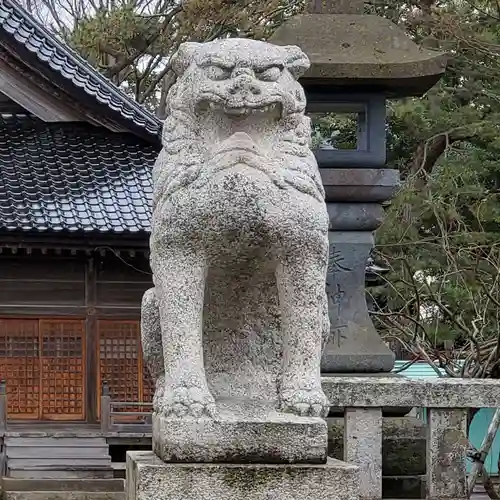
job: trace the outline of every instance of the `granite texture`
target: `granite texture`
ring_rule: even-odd
[[[223,499],[234,500],[292,500],[303,499],[326,500],[358,500],[358,467],[331,459],[324,465],[207,464],[170,464],[162,462],[151,452],[127,452],[126,500],[219,500]]]
[[[486,408],[497,407],[500,400],[500,380],[494,380],[449,378],[413,380],[402,377],[377,377],[326,377],[322,379],[323,388],[332,406],[347,407],[396,407],[407,406],[425,408]]]
[[[325,280],[328,258],[328,220],[322,183],[314,155],[310,149],[310,121],[304,114],[306,104],[304,91],[297,81],[310,62],[298,47],[280,47],[248,39],[230,39],[203,44],[183,43],[171,63],[179,78],[168,95],[168,113],[163,130],[163,147],[153,171],[153,207],[150,247],[155,288],[143,298],[142,337],[145,359],[158,383],[153,408],[158,415],[174,419],[189,419],[194,427],[198,418],[238,419],[247,401],[252,400],[303,417],[326,416],[329,405],[321,387],[320,366],[322,343],[329,330]],[[218,403],[232,399],[232,416],[219,411]]]
[[[468,499],[466,473],[466,457],[468,444],[467,435],[467,409],[428,409],[427,426],[427,500],[463,500]]]
[[[355,464],[360,468],[360,500],[380,500],[382,496],[382,413],[380,408],[348,408],[345,412],[344,462]]]
[[[323,184],[325,189],[326,201],[336,203],[354,202],[359,203],[378,203],[387,201],[394,197],[400,187],[400,175],[398,171],[393,169],[379,168],[321,168],[320,172]]]
[[[216,418],[203,418],[195,420],[166,418],[158,415],[153,415],[153,451],[165,461],[172,462],[275,463],[325,463],[327,458],[327,426],[325,421],[319,418],[303,417],[285,413],[279,413],[272,408],[267,408],[253,402],[234,408],[233,401],[218,401],[218,414]]]

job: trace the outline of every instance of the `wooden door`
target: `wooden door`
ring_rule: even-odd
[[[140,338],[140,322],[136,320],[98,320],[98,351],[97,356],[99,367],[99,388],[103,381],[107,382],[112,400],[126,402],[151,402],[153,395],[153,385],[145,367],[144,368]]]
[[[40,371],[39,348],[39,322],[35,319],[0,319],[0,378],[5,379],[7,384],[8,417],[14,419],[40,419]]]
[[[40,359],[41,369],[41,419],[46,420],[60,420],[69,421],[85,419],[85,328],[84,320],[40,320],[39,325],[41,353]]]
[[[86,364],[84,320],[48,319],[0,319],[0,377],[5,379],[7,383],[8,416],[12,419],[62,420],[66,421],[85,420],[85,368]]]

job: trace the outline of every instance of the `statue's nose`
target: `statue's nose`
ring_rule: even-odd
[[[238,92],[250,92],[255,95],[261,94],[261,89],[256,80],[252,70],[248,68],[238,68],[233,71],[232,77],[233,82],[229,91],[231,94],[235,94]]]

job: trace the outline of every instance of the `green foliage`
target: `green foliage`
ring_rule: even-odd
[[[499,359],[498,349],[500,309],[500,78],[500,51],[499,10],[496,1],[458,1],[435,2],[431,12],[424,15],[417,9],[406,19],[408,32],[418,41],[433,39],[434,47],[449,51],[449,67],[442,81],[421,99],[412,99],[391,103],[388,124],[388,165],[399,169],[404,181],[400,192],[387,211],[387,219],[377,233],[377,255],[390,269],[384,297],[378,301],[383,304],[382,312],[375,317],[377,325],[386,337],[400,341],[413,353],[440,359],[443,364],[453,364],[452,358],[467,359],[468,374],[484,376],[491,373]],[[445,340],[452,340],[457,348],[452,356],[441,349]]]
[[[183,41],[205,41],[231,36],[244,36],[256,38],[265,38],[288,17],[304,7],[306,0],[208,0],[101,0],[98,8],[82,8],[83,14],[74,19],[72,30],[63,30],[66,41],[88,60],[138,101],[153,109],[161,107],[169,87],[168,81],[171,76],[168,64],[171,55]],[[71,3],[70,0],[55,0],[64,3]],[[48,3],[54,0],[40,0]]]

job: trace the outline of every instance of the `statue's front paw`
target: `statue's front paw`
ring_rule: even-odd
[[[214,398],[208,391],[195,386],[177,386],[167,393],[165,393],[162,408],[162,413],[167,417],[184,417],[188,416],[198,418],[203,416],[214,417],[216,408]]]
[[[282,392],[280,396],[280,409],[287,413],[292,413],[301,416],[323,417],[326,418],[329,412],[330,406],[329,402],[322,390],[323,389],[290,389]]]

